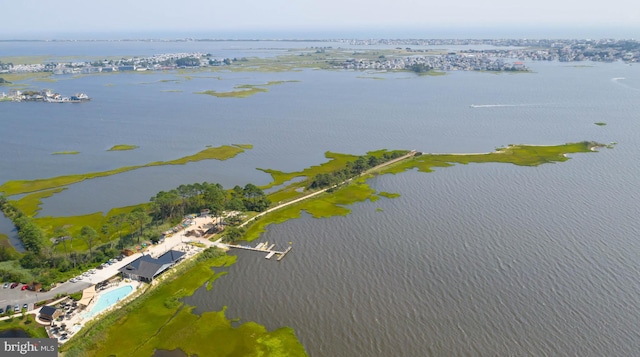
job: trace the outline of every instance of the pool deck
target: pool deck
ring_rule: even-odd
[[[89,305],[85,308],[72,314],[71,318],[64,318],[63,321],[57,322],[56,325],[65,324],[70,327],[66,330],[70,336],[81,330],[87,322],[91,321],[112,310],[118,307],[127,301],[138,296],[140,294],[136,294],[142,286],[142,283],[135,281],[122,281],[107,289],[99,291]],[[130,286],[134,289],[125,298],[110,306],[98,313],[90,317],[86,317],[87,312],[91,310],[97,303],[99,297],[124,286]],[[67,339],[60,339],[59,336],[52,335],[49,329],[46,329],[51,338],[59,338],[59,343],[62,344],[69,340]]]
[[[186,252],[185,261],[192,258],[205,249],[195,247],[190,243],[200,243],[206,247],[216,246],[219,241],[215,242],[208,241],[208,237],[201,237],[187,236],[186,232],[191,229],[204,227],[205,225],[219,223],[219,218],[215,219],[211,217],[199,217],[194,219],[191,226],[186,227],[172,236],[165,239],[162,243],[150,246],[142,252],[138,252],[102,269],[91,275],[85,280],[75,283],[65,282],[64,285],[75,291],[89,287],[98,282],[106,280],[117,274],[119,268],[144,255],[149,255],[157,257],[172,249],[179,250]],[[115,285],[104,290],[98,291],[91,303],[83,309],[75,311],[69,318],[65,317],[62,321],[55,321],[56,325],[66,324],[68,337],[72,336],[83,328],[89,322],[102,316],[107,313],[140,296],[145,291],[144,287],[148,284],[126,279]],[[91,317],[85,316],[96,304],[100,296],[126,285],[133,286],[133,291],[123,299],[105,309]],[[59,344],[63,344],[70,339],[60,339],[60,335],[52,335],[48,325],[47,332],[51,338],[59,338]],[[53,289],[49,294],[57,293],[68,289]],[[37,316],[40,307],[28,312]]]

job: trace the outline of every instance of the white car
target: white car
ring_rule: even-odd
[[[89,272],[92,274],[96,274],[97,272],[97,270],[95,269],[91,269]]]
[[[85,272],[81,275],[85,277],[91,276],[90,275],[90,273],[89,272]]]
[[[82,276],[77,276],[79,277],[74,278],[79,281],[84,279],[83,278]]]
[[[72,283],[74,283],[78,281],[74,278],[71,278],[69,281]]]

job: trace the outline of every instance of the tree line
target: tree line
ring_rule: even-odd
[[[314,176],[309,183],[308,188],[313,189],[320,189],[333,186],[358,176],[367,170],[374,167],[399,157],[406,154],[406,151],[393,151],[391,152],[386,152],[381,156],[379,157],[372,155],[359,156],[356,160],[347,162],[344,168],[327,173],[321,173]]]
[[[225,190],[221,184],[204,182],[186,185],[181,185],[175,189],[168,191],[160,191],[150,199],[153,220],[160,221],[173,220],[177,218],[181,218],[186,214],[208,209],[211,215],[217,217],[221,215],[223,211],[253,211],[260,212],[266,210],[271,203],[264,192],[258,187],[250,183],[243,187],[236,185],[232,190]]]
[[[146,206],[139,206],[129,212],[110,216],[101,227],[83,226],[73,234],[68,227],[56,227],[48,234],[9,200],[4,195],[0,195],[0,208],[5,215],[13,221],[25,249],[24,253],[20,254],[9,248],[0,246],[0,261],[17,260],[22,268],[29,270],[43,286],[48,286],[66,276],[71,271],[95,266],[119,255],[121,250],[141,241],[157,241],[161,224],[176,224],[187,214],[200,212],[207,208],[212,216],[219,216],[225,211],[264,211],[271,204],[264,192],[254,184],[248,184],[243,187],[237,186],[230,190],[225,190],[221,184],[205,182],[181,186],[169,191],[161,191],[150,199],[151,203]],[[25,277],[19,272],[0,269],[0,278],[13,281],[25,281]],[[88,246],[88,251],[81,252],[74,250],[73,246],[79,240]]]

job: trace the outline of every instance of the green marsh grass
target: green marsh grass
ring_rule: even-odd
[[[234,328],[225,314],[225,309],[217,312],[205,312],[200,315],[193,314],[193,306],[186,306],[179,297],[190,296],[195,290],[204,285],[210,286],[213,281],[224,274],[212,270],[212,268],[227,266],[234,263],[237,257],[222,255],[183,268],[179,266],[173,276],[129,304],[87,327],[74,336],[62,349],[68,357],[89,355],[96,356],[150,356],[158,349],[171,350],[180,349],[189,355],[214,356],[307,356],[303,346],[298,342],[292,329],[284,327],[270,332],[264,327],[253,322],[248,322]]]
[[[16,207],[20,209],[24,214],[31,217],[35,216],[40,209],[40,205],[42,204],[41,200],[52,196],[57,193],[61,192],[67,189],[65,186],[58,188],[31,193],[24,196],[15,202]]]
[[[135,145],[123,144],[113,145],[110,149],[106,150],[109,151],[122,151],[133,150],[139,148],[139,146]]]
[[[168,165],[180,165],[192,162],[211,159],[222,160],[227,160],[243,152],[244,149],[234,146],[225,145],[218,147],[205,149],[195,154],[177,159],[168,161],[161,161],[149,163],[144,165],[128,166],[106,171],[80,174],[74,174],[50,178],[30,180],[20,180],[8,181],[0,186],[0,192],[2,192],[7,196],[33,192],[70,185],[90,179],[109,176],[146,167]]]

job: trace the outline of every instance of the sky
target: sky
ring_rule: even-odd
[[[552,29],[562,29],[588,33],[601,31],[606,38],[606,31],[625,33],[625,38],[640,38],[640,1],[626,0],[537,0],[533,1],[503,0],[325,0],[321,1],[305,0],[113,0],[106,1],[68,2],[38,0],[26,1],[0,0],[2,22],[0,38],[9,39],[64,36],[81,37],[91,34],[133,35],[158,33],[163,34],[210,34],[212,39],[218,34],[261,34],[265,37],[284,34],[312,37],[311,34],[352,34],[371,35],[416,34],[434,32],[457,34],[463,36],[467,33],[488,34],[499,28],[508,33],[507,29],[535,36],[537,32],[544,36]]]

